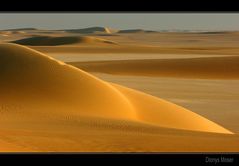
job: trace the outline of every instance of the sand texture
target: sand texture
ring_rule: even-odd
[[[99,27],[81,29],[61,30],[17,29],[0,31],[0,152],[7,152],[237,152],[239,148],[238,102],[239,98],[239,79],[238,32],[204,33],[161,33],[139,29],[121,30]]]

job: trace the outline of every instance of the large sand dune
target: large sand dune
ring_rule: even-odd
[[[36,36],[34,37],[26,38],[14,41],[11,42],[14,43],[23,45],[36,46],[54,46],[61,45],[78,44],[116,44],[115,42],[103,39],[93,37],[81,36],[64,36],[60,37],[42,36]]]
[[[42,102],[47,104],[44,109],[48,109],[53,106],[51,102],[58,103],[59,101],[59,107],[53,109],[59,109],[56,113],[65,113],[61,111],[67,110],[69,114],[71,112],[76,115],[96,115],[104,117],[106,116],[112,118],[125,118],[134,119],[135,115],[132,106],[128,100],[112,86],[82,71],[53,59],[40,53],[22,46],[11,44],[4,44],[0,46],[1,54],[0,69],[1,79],[1,91],[7,94],[1,93],[2,97],[4,97],[5,103],[10,102],[18,102],[21,100],[25,101],[24,108],[29,109],[26,105],[30,103],[37,108],[30,108],[36,111],[39,110],[39,106]],[[115,112],[111,111],[113,105],[115,108]],[[48,110],[46,110],[47,114],[52,112]],[[39,112],[42,113],[43,109]]]
[[[239,56],[229,56],[225,57],[205,57],[195,58],[173,59],[163,59],[127,60],[107,61],[85,62],[75,62],[69,63],[86,71],[93,72],[98,72],[114,74],[134,75],[155,76],[173,77],[192,78],[205,78],[228,79],[239,79],[238,71],[239,73]]]
[[[111,150],[115,148],[110,148],[110,142],[117,142],[114,129],[119,133],[128,134],[132,134],[139,130],[143,133],[149,133],[155,130],[171,132],[174,128],[177,132],[183,131],[222,134],[232,134],[232,132],[205,118],[184,108],[174,104],[138,91],[103,81],[81,70],[51,58],[48,56],[27,47],[14,44],[1,44],[0,47],[0,107],[0,131],[5,136],[0,135],[0,151],[10,150],[16,148],[17,151],[23,151],[27,150],[36,151],[42,150],[51,151],[58,151],[70,149],[76,151],[84,151],[84,147],[90,147],[85,149],[95,151],[105,149],[108,145]],[[94,139],[102,138],[102,134],[107,136],[106,142],[102,145],[98,147],[98,143]],[[80,141],[80,147],[76,146]],[[88,135],[86,139],[84,135]]]

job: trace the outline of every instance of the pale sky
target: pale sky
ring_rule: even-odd
[[[70,29],[85,28],[95,26],[109,27],[117,29],[135,29],[158,30],[224,30],[239,30],[239,13],[0,13],[0,29],[28,28],[51,29]]]

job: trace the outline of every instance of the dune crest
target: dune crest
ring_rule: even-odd
[[[1,44],[0,47],[0,99],[1,111],[0,124],[7,127],[13,123],[21,125],[24,123],[42,123],[52,125],[52,123],[64,119],[71,121],[80,121],[82,116],[98,118],[115,119],[142,122],[162,127],[187,130],[228,134],[233,134],[230,131],[205,118],[194,113],[184,108],[158,98],[124,87],[115,84],[111,84],[101,80],[81,70],[54,59],[46,55],[27,47],[15,44]]]

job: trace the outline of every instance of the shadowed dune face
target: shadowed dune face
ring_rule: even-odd
[[[36,46],[56,46],[60,45],[77,44],[95,44],[93,43],[102,44],[116,44],[115,42],[98,38],[93,37],[79,36],[69,36],[59,37],[41,36],[35,36],[37,37],[32,37],[18,40],[11,42],[14,43],[23,45]]]
[[[238,73],[239,73],[239,56],[232,56],[230,57],[210,57],[196,58],[174,59],[170,59],[134,60],[128,60],[108,61],[86,62],[74,62],[68,63],[74,66],[78,67],[86,71],[93,72],[98,72],[114,74],[136,75],[153,76],[175,77],[190,78],[205,78],[228,79],[238,79],[239,77]]]

